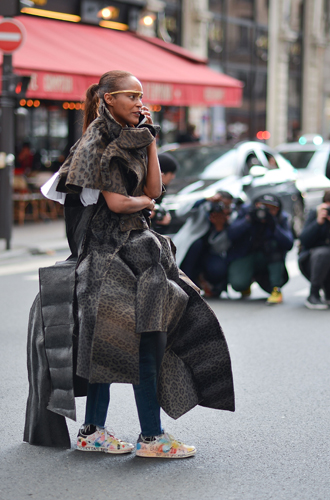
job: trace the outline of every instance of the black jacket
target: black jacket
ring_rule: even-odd
[[[303,229],[300,235],[301,249],[301,253],[302,253],[313,248],[330,245],[330,222],[326,220],[324,224],[317,224],[317,209],[312,209],[309,213]]]
[[[237,218],[231,223],[227,231],[229,238],[233,243],[229,253],[229,259],[232,261],[245,256],[255,251],[261,251],[265,254],[270,247],[272,252],[276,251],[281,254],[283,261],[287,252],[292,249],[294,238],[289,223],[288,215],[282,210],[277,217],[272,218],[273,224],[273,228],[266,224],[252,223],[251,218],[247,217],[251,209],[251,205],[243,205],[241,208]]]

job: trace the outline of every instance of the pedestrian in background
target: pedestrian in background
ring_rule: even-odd
[[[322,310],[328,308],[330,304],[330,189],[324,192],[323,203],[316,208],[318,209],[312,209],[309,213],[303,229],[299,237],[301,244],[298,261],[299,267],[302,273],[311,283],[309,296],[305,302],[305,306],[310,309]],[[320,298],[320,289],[324,289],[325,301]]]
[[[34,156],[33,152],[32,152],[30,143],[29,141],[25,141],[22,146],[17,158],[17,164],[15,168],[15,175],[23,175],[28,176],[31,172],[33,168]]]
[[[173,418],[177,418],[198,404],[213,408],[234,410],[234,397],[230,359],[223,333],[215,315],[195,290],[180,276],[168,239],[150,230],[148,216],[161,192],[161,174],[158,161],[155,137],[157,132],[147,107],[142,104],[142,85],[132,74],[121,71],[110,71],[86,91],[84,133],[59,171],[42,191],[52,199],[64,199],[69,244],[77,263],[75,269],[75,294],[72,317],[78,318],[74,339],[78,345],[75,373],[50,370],[50,379],[61,374],[62,379],[57,378],[57,407],[51,410],[63,415],[72,395],[72,375],[88,381],[85,419],[77,437],[77,448],[82,451],[99,451],[116,454],[132,452],[134,446],[108,432],[105,425],[109,403],[109,387],[111,383],[133,383],[141,431],[136,448],[136,455],[143,457],[183,458],[195,455],[195,448],[184,444],[164,431],[160,417],[160,406]],[[44,443],[47,437],[39,424],[49,416],[42,407],[42,419],[39,414],[40,403],[38,374],[45,363],[40,350],[40,323],[36,300],[31,312],[29,342],[31,354],[28,364],[30,384],[25,439],[32,443]],[[45,349],[51,367],[62,354],[58,329],[54,329],[53,337],[51,327],[57,316],[61,316],[60,331],[65,321],[65,309],[55,314],[56,304],[50,304],[53,316],[47,318],[47,345],[56,343],[56,352]],[[46,293],[51,282],[41,285],[41,306],[53,296]],[[57,287],[55,300],[61,300],[65,291]],[[48,315],[50,309],[41,307],[41,314]],[[141,114],[147,119],[140,126]],[[51,432],[55,433],[54,426],[49,426]],[[36,422],[31,422],[32,413]]]
[[[162,183],[165,188],[166,189],[175,178],[179,167],[177,160],[169,153],[162,153],[158,156],[160,167],[161,173]],[[162,232],[163,227],[169,225],[171,221],[171,216],[169,212],[162,206],[162,202],[166,194],[165,190],[160,197],[156,201],[155,209],[151,213],[151,224],[153,229],[158,232]]]

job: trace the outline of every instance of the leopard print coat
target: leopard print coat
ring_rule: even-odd
[[[110,211],[101,195],[88,222],[76,269],[76,298],[79,322],[79,333],[77,375],[86,379],[91,383],[139,383],[139,349],[140,337],[145,332],[159,331],[167,332],[168,342],[159,377],[158,397],[163,408],[175,419],[197,404],[234,411],[234,393],[229,352],[220,326],[212,311],[194,289],[181,279],[168,239],[150,230],[147,222],[142,212],[127,215],[115,214]],[[156,132],[155,127],[147,126],[140,129],[122,127],[114,121],[107,109],[101,106],[100,115],[89,127],[61,169],[58,189],[75,194],[83,187],[119,193],[125,196],[138,196],[142,194],[146,176],[146,148],[154,139]]]

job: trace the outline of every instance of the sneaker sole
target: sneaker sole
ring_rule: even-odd
[[[307,301],[305,303],[305,307],[312,310],[324,310],[329,309],[329,306],[326,304],[312,304]]]
[[[108,450],[101,447],[99,448],[92,447],[86,446],[82,448],[77,446],[76,450],[80,451],[85,452],[83,451],[96,452],[101,452],[109,454],[121,454],[130,453],[134,450],[134,446],[132,449],[126,450],[128,449],[118,450]]]
[[[146,453],[148,452],[142,452],[142,453],[138,451],[136,452],[136,456],[144,458],[160,458],[177,459],[186,458],[194,456],[196,454],[196,450],[193,451],[188,453],[184,455],[168,454],[152,452]]]

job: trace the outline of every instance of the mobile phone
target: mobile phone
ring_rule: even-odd
[[[139,122],[137,126],[138,127],[145,123],[147,121],[147,117],[141,113],[140,112]]]

